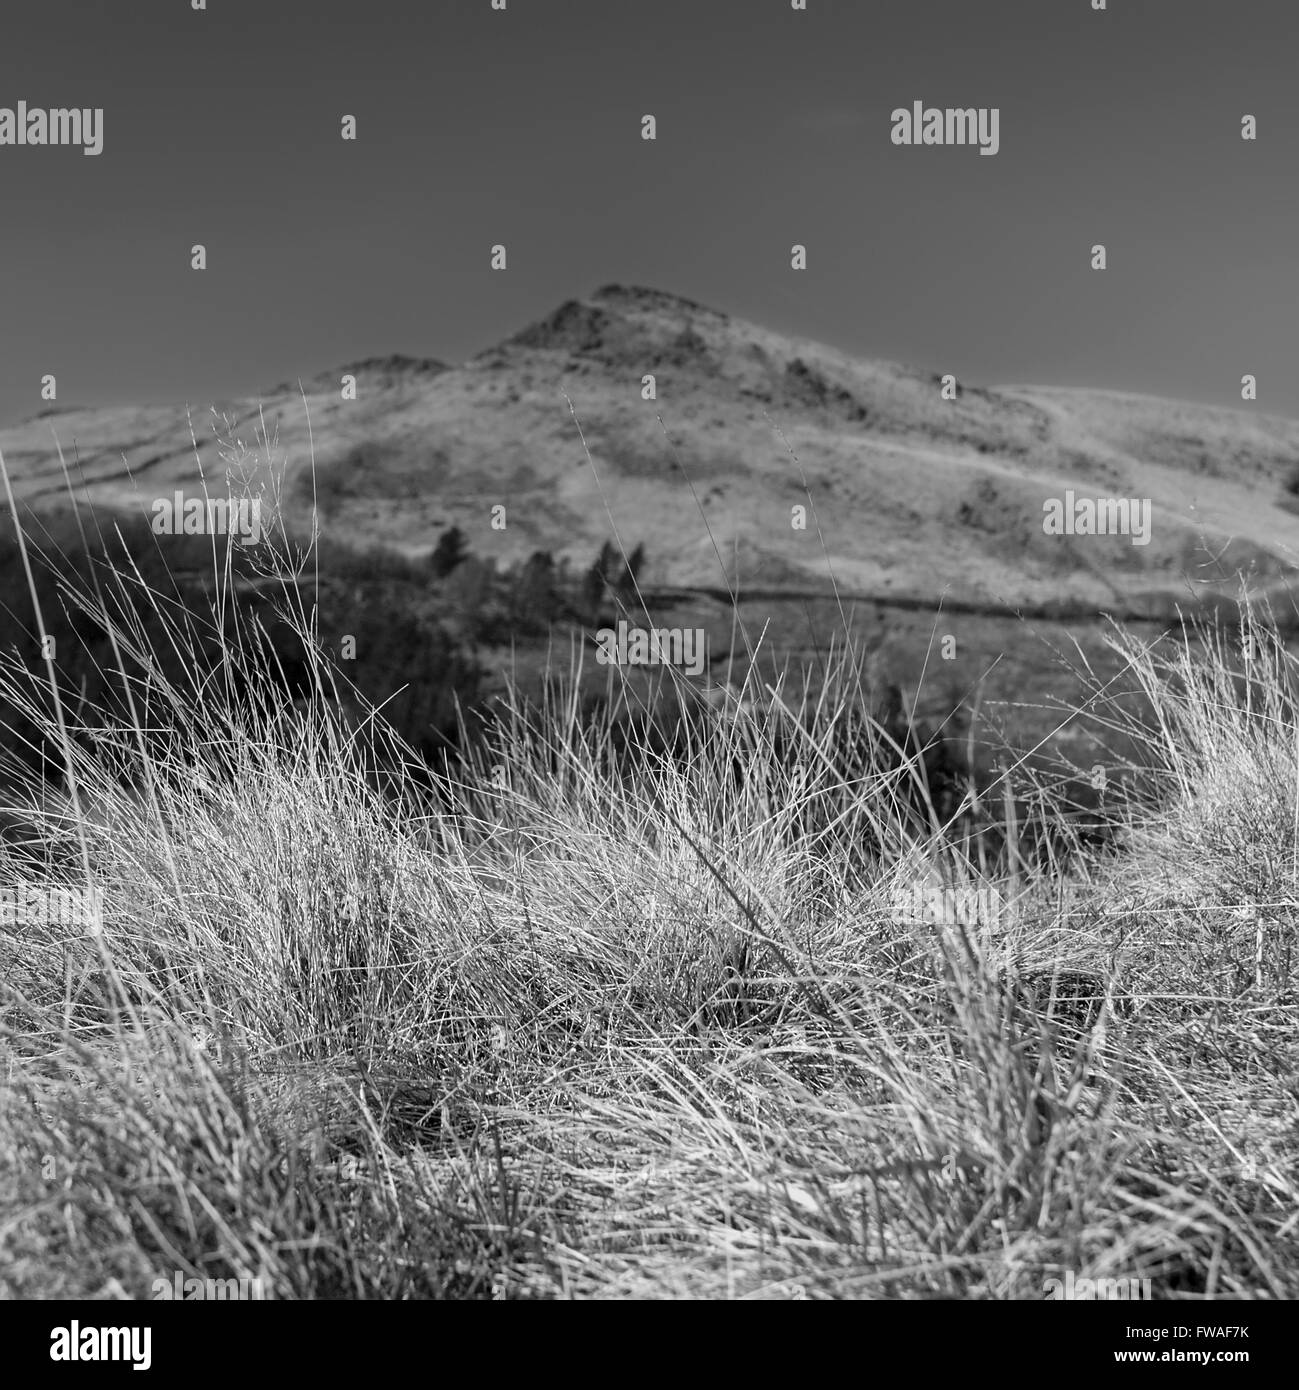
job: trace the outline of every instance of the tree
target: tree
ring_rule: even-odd
[[[597,558],[583,576],[579,597],[584,621],[597,622],[605,601],[607,590],[611,587],[618,561],[617,551],[607,539],[603,544]]]
[[[457,526],[453,525],[443,532],[429,557],[429,567],[435,578],[442,579],[451,574],[468,556],[467,539]]]
[[[515,621],[522,630],[544,632],[559,615],[562,607],[554,561],[549,552],[535,551],[518,571],[514,586],[513,605]]]
[[[596,564],[596,568],[604,580],[611,584],[618,569],[618,551],[610,541],[606,540],[602,544]]]
[[[624,565],[616,586],[619,596],[630,603],[636,596],[639,575],[645,561],[645,548],[643,543],[638,543]]]

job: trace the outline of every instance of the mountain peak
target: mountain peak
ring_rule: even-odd
[[[640,286],[627,286],[613,282],[598,289],[591,297],[594,303],[663,310],[670,312],[690,312],[701,313],[720,318],[726,317],[723,313],[685,297],[650,287]]]
[[[546,350],[564,350],[578,355],[600,353],[611,359],[628,349],[642,354],[648,344],[664,335],[674,335],[673,348],[697,353],[705,344],[693,330],[693,321],[702,318],[721,328],[731,322],[726,314],[677,295],[648,287],[608,284],[586,298],[566,300],[542,320],[535,321],[497,347],[478,355],[482,358],[498,358],[504,346]]]

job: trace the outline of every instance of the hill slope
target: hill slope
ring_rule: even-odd
[[[428,550],[446,525],[459,524],[476,553],[507,560],[543,548],[586,565],[615,523],[624,543],[645,542],[651,584],[696,588],[738,581],[745,590],[826,591],[827,561],[845,591],[928,602],[942,593],[990,605],[1068,602],[1159,609],[1194,592],[1234,592],[1241,571],[1267,587],[1286,586],[1299,556],[1299,519],[1284,507],[1283,483],[1299,458],[1299,422],[1117,393],[963,386],[956,401],[940,400],[938,374],[851,355],[774,332],[659,291],[610,286],[558,310],[459,367],[401,356],[362,362],[304,383],[324,529],[413,552]],[[198,485],[200,462],[215,492],[226,488],[219,436],[253,442],[265,423],[285,468],[284,511],[291,525],[306,527],[311,497],[308,415],[296,383],[195,416],[196,446],[183,407],[59,411],[0,432],[17,496],[37,507],[65,500],[52,426],[95,503],[126,510]],[[1068,490],[1080,497],[1150,498],[1151,543],[1124,536],[1046,536],[1042,503]],[[791,507],[807,501],[800,465],[815,507],[805,532],[791,528]],[[344,402],[338,384],[345,371],[356,375],[358,399]],[[506,506],[507,529],[491,530],[491,507]],[[643,375],[656,376],[657,400],[642,400]],[[565,395],[571,400],[595,466],[593,473]]]

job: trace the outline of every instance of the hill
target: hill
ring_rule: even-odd
[[[274,443],[247,481],[260,488],[267,455],[285,468],[282,507],[288,524],[306,533],[312,494],[311,443],[322,524],[355,544],[378,543],[415,555],[429,551],[446,526],[459,525],[476,554],[515,561],[540,548],[585,566],[615,526],[627,545],[645,543],[650,587],[764,590],[777,597],[829,592],[830,572],[843,592],[928,607],[945,591],[974,607],[1062,605],[1164,614],[1193,594],[1235,594],[1240,574],[1273,591],[1287,589],[1294,573],[1299,527],[1284,487],[1299,457],[1299,421],[1118,393],[960,383],[957,400],[940,399],[940,372],[854,357],[815,342],[789,337],[663,292],[614,285],[573,301],[460,366],[409,357],[374,358],[201,412],[174,406],[58,411],[0,431],[17,496],[38,508],[65,498],[52,427],[93,503],[125,512],[199,484],[200,469],[224,491],[223,439],[253,441],[264,429]],[[1077,497],[1149,499],[1151,538],[1043,534],[1044,501]],[[791,508],[809,500],[807,530],[791,527]],[[506,507],[506,530],[491,529],[491,507]],[[343,375],[356,378],[356,400],[341,399]],[[645,375],[655,376],[656,400],[641,399]]]

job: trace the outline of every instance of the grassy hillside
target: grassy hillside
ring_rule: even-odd
[[[959,382],[955,400],[942,397],[943,364],[919,366],[856,358],[655,290],[613,285],[574,301],[456,367],[417,357],[371,359],[217,406],[66,410],[0,431],[18,500],[41,509],[65,499],[64,463],[77,496],[99,508],[135,516],[176,489],[247,487],[305,538],[315,506],[325,536],[420,556],[453,524],[488,562],[519,563],[539,549],[583,567],[617,529],[650,552],[647,584],[781,590],[799,597],[838,589],[873,600],[936,603],[944,592],[995,611],[1059,602],[1170,617],[1174,601],[1235,592],[1243,572],[1255,589],[1277,592],[1292,581],[1299,535],[1287,485],[1299,454],[1297,422],[1140,396]],[[1076,496],[1149,499],[1150,543],[1136,546],[1128,536],[1063,537],[1043,535],[1043,503],[1072,489]],[[793,506],[808,507],[807,529],[794,527]],[[235,468],[226,455],[238,441],[246,447]]]

